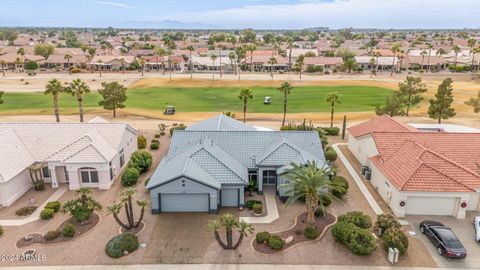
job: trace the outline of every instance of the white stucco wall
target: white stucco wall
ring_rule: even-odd
[[[355,137],[349,134],[348,139],[348,148],[361,164],[362,165],[370,165],[369,157],[375,156],[379,154],[374,141],[371,135],[367,135],[355,138]]]
[[[32,187],[28,170],[26,169],[8,181],[6,182],[0,182],[0,204],[4,207],[10,206],[13,203]]]

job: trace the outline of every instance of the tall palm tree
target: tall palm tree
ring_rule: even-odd
[[[230,52],[228,55],[228,57],[230,61],[230,65],[233,70],[234,70],[234,74],[236,75],[236,66],[234,64],[234,60],[236,59],[236,55],[235,52]]]
[[[167,62],[168,62],[169,76],[169,80],[172,81],[172,60],[173,50],[171,49],[170,48],[167,52],[168,57]]]
[[[219,50],[219,60],[220,64],[219,62],[219,67],[220,77],[222,77],[222,50],[226,48],[222,45],[220,43],[217,47]]]
[[[5,72],[6,66],[7,64],[5,60],[0,60],[0,65],[2,68],[3,77],[5,77]]]
[[[271,74],[271,78],[273,81],[273,66],[278,63],[278,62],[276,58],[272,56],[269,60],[268,63],[269,64],[271,65],[270,76]]]
[[[247,104],[249,100],[255,99],[251,89],[249,88],[242,88],[240,91],[238,98],[243,101],[243,121],[245,124],[246,118]]]
[[[211,59],[213,63],[212,70],[212,78],[214,82],[215,79],[215,62],[217,58],[217,55],[213,54],[210,56],[210,60]]]
[[[195,51],[194,47],[191,45],[190,44],[187,48],[187,49],[189,52],[190,53],[189,58],[189,67],[190,71],[191,79],[193,79],[193,73],[192,56],[192,52]]]
[[[48,83],[45,88],[44,94],[47,95],[51,95],[53,98],[54,112],[56,120],[56,122],[60,122],[59,110],[58,99],[58,95],[59,95],[65,92],[65,88],[63,86],[61,82],[56,79],[51,79]]]
[[[421,70],[425,69],[423,68],[424,62],[424,58],[425,56],[428,52],[424,50],[421,50],[423,51],[419,54],[422,56],[421,66]]]
[[[397,55],[398,54],[399,54],[401,49],[401,45],[398,43],[394,43],[390,50],[393,54],[392,64],[391,75],[392,76],[395,69],[394,67],[395,65],[395,59]]]
[[[159,57],[162,57],[162,66],[163,74],[161,75],[165,75],[165,65],[163,57],[164,57],[166,53],[164,49],[159,47],[155,49],[154,53],[156,57],[156,61],[158,66],[159,64]]]
[[[335,199],[331,192],[334,190],[342,191],[340,187],[333,185],[329,179],[331,172],[330,168],[324,165],[318,164],[313,161],[309,161],[305,164],[298,164],[292,163],[290,164],[291,168],[286,170],[284,177],[287,181],[286,184],[280,185],[287,190],[286,194],[288,198],[284,206],[288,206],[296,202],[305,198],[305,202],[307,211],[307,223],[311,224],[315,224],[315,211],[321,206],[323,211],[323,205],[318,201],[323,197],[327,197],[332,200]]]
[[[72,55],[67,53],[67,54],[64,55],[64,59],[67,60],[67,67],[69,71],[69,75],[71,75],[70,60],[71,58],[72,60]]]
[[[376,59],[373,57],[369,60],[370,70],[370,78],[372,78],[372,74],[374,73],[374,67],[376,63]]]
[[[431,54],[433,47],[434,46],[430,43],[427,43],[428,53],[427,64],[427,68],[426,72],[428,73],[430,70],[430,60]]]
[[[277,90],[283,93],[284,98],[283,115],[282,126],[286,125],[285,124],[286,115],[287,111],[287,103],[288,95],[291,94],[292,89],[293,91],[293,86],[288,82],[284,82]]]
[[[246,49],[249,53],[250,51],[250,67],[252,73],[254,71],[253,64],[253,52],[257,50],[257,49],[256,45],[252,44],[248,45],[247,45]]]
[[[80,79],[74,79],[69,85],[66,89],[65,92],[72,95],[76,97],[79,105],[79,108],[80,122],[84,122],[83,95],[87,94],[91,92],[90,88],[85,82]]]
[[[288,55],[289,60],[288,64],[289,70],[290,72],[292,68],[292,51],[294,47],[294,42],[293,38],[289,37],[287,40],[287,48],[289,51],[289,57]]]
[[[455,55],[454,60],[454,65],[456,68],[457,64],[458,55],[461,51],[461,48],[457,45],[455,45],[454,47],[453,45],[452,51],[453,51]]]
[[[480,53],[480,46],[478,47],[473,49],[472,54],[472,66],[471,71],[474,72],[474,65],[475,55]]]
[[[341,104],[341,96],[337,91],[329,93],[326,97],[325,100],[330,105],[331,109],[331,123],[330,127],[333,127],[333,123],[335,106],[338,104]]]
[[[237,60],[238,76],[239,82],[241,79],[241,68],[242,60],[246,58],[246,51],[245,47],[238,47],[235,51],[237,57],[236,62]]]
[[[140,58],[138,62],[141,69],[141,76],[144,76],[145,60],[142,58]]]
[[[468,41],[468,46],[470,49],[470,53],[472,54],[471,71],[473,72],[474,61],[474,57],[475,51],[474,53],[475,47],[477,42],[476,39],[470,38]]]
[[[102,70],[103,62],[100,58],[97,62],[97,64],[99,72],[99,77],[102,77]]]
[[[17,51],[17,55],[20,55],[20,59],[19,57],[18,61],[16,61],[18,64],[19,65],[23,63],[23,64],[25,63],[25,59],[24,57],[26,53],[25,52],[24,48],[19,48]]]
[[[125,72],[125,59],[124,58],[120,58],[119,60],[121,64],[122,70],[122,74],[126,73]]]
[[[377,76],[378,70],[379,57],[382,55],[377,51],[373,51],[375,52],[372,52],[372,58],[373,56],[376,60],[375,65],[375,73],[374,71],[375,76]]]
[[[301,81],[302,78],[302,74],[304,63],[304,55],[300,55],[297,59],[295,65],[295,66],[299,73],[299,77]]]

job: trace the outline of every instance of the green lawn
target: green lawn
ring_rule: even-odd
[[[163,111],[167,104],[175,105],[177,112],[208,112],[231,111],[242,111],[242,104],[238,97],[239,88],[212,88],[156,87],[154,88],[129,89],[128,94],[127,108],[135,108],[149,110]],[[365,111],[372,111],[375,106],[383,103],[386,97],[391,94],[391,90],[385,88],[360,86],[307,86],[303,87],[295,87],[288,99],[288,111],[292,113],[309,112],[326,112],[330,110],[324,99],[327,93],[337,90],[342,96],[342,104],[335,109],[340,112]],[[52,98],[41,93],[4,93],[5,104],[0,105],[0,112],[11,112],[17,110],[37,111],[41,113],[50,113],[52,106]],[[256,99],[250,102],[248,106],[249,112],[278,113],[283,112],[283,95],[273,87],[252,87]],[[59,101],[61,110],[70,110],[78,108],[75,98],[70,96],[62,96]],[[85,96],[84,101],[86,109],[99,109],[98,102],[101,98],[97,92]],[[271,105],[263,105],[264,96],[271,96]]]

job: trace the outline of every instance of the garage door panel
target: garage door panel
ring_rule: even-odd
[[[458,202],[458,198],[452,197],[407,197],[406,208],[405,213],[411,215],[445,215],[449,216],[454,215],[457,207]]]
[[[159,193],[160,199],[160,211],[163,212],[209,212],[209,194],[185,193]]]
[[[238,207],[239,201],[239,189],[237,188],[235,189],[232,188],[228,189],[222,189],[222,198],[221,196],[222,201],[221,205],[227,207]]]

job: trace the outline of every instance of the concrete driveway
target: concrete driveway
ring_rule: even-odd
[[[407,216],[407,220],[411,223],[417,233],[418,238],[422,240],[434,259],[437,263],[439,267],[452,268],[480,268],[480,244],[474,240],[474,233],[473,220],[475,216],[480,215],[480,212],[467,212],[467,216],[466,219],[457,219],[453,217],[437,216]],[[451,228],[463,244],[467,251],[467,258],[463,260],[455,260],[442,257],[437,254],[436,249],[427,237],[421,234],[419,227],[420,222],[427,219],[438,221]]]

